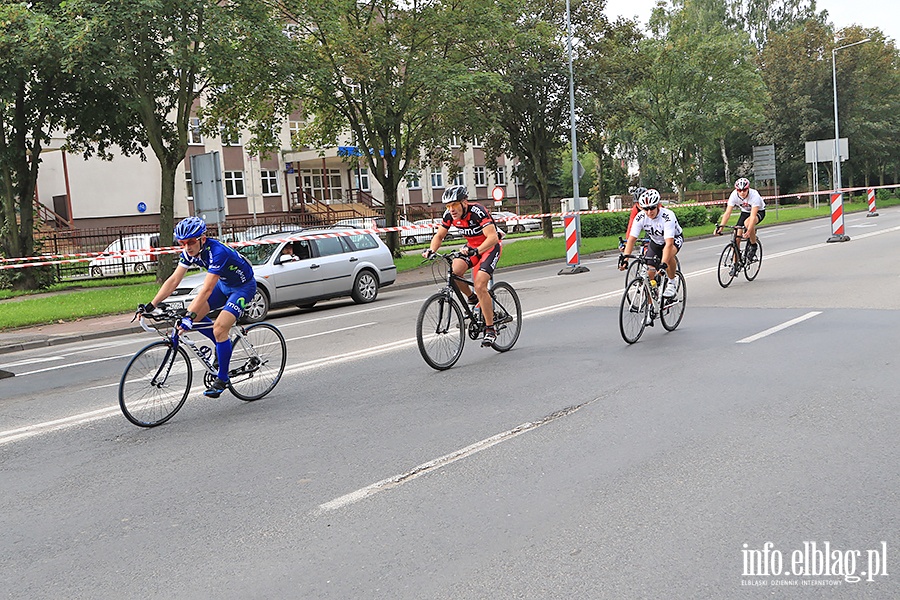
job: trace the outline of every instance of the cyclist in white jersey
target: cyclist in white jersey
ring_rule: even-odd
[[[735,187],[730,196],[720,222],[715,228],[715,235],[722,235],[722,227],[728,222],[734,207],[740,207],[741,213],[735,227],[746,227],[743,238],[748,238],[750,242],[749,257],[752,261],[757,251],[757,241],[756,226],[764,220],[766,204],[756,189],[751,188],[749,180],[745,178],[739,178],[735,183]]]
[[[680,283],[676,271],[676,255],[683,243],[683,231],[673,211],[660,207],[660,195],[656,189],[647,189],[637,201],[642,212],[634,219],[622,254],[626,255],[631,254],[637,239],[642,231],[647,231],[649,240],[645,256],[656,257],[666,264],[667,270],[668,282],[663,292],[663,297],[670,298],[675,296]],[[625,270],[628,266],[627,259],[620,255],[619,270]]]

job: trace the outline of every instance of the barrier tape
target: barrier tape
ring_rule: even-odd
[[[79,263],[86,262],[100,256],[117,259],[150,255],[182,253],[181,247],[166,247],[162,248],[134,249],[121,251],[59,254],[48,254],[31,257],[5,258],[0,259],[0,270]],[[399,226],[382,228],[356,229],[324,234],[306,234],[277,239],[253,240],[226,243],[232,247],[241,247],[264,244],[274,244],[289,241],[330,238],[357,235],[361,233],[374,234],[389,232],[422,229],[436,229],[440,226],[436,224],[423,224],[421,225]],[[562,217],[577,213],[581,215],[623,212],[631,211],[627,209],[594,209],[590,210],[532,214],[506,218],[495,218],[496,221],[516,221],[524,219],[541,219],[547,217]],[[818,192],[806,192],[767,196],[762,197],[766,201],[784,198],[799,199],[805,197],[832,194],[832,189]],[[727,203],[727,199],[710,201],[678,204],[677,208],[700,206],[713,206]],[[871,187],[842,188],[841,192],[896,188],[899,184]]]

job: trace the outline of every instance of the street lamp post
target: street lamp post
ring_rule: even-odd
[[[849,237],[844,232],[844,224],[842,206],[842,194],[840,190],[842,185],[840,144],[837,93],[836,64],[836,55],[837,51],[871,41],[870,37],[853,43],[837,47],[832,49],[834,119],[835,135],[834,144],[833,191],[831,203],[832,229],[832,236],[826,241],[831,242],[849,241]]]

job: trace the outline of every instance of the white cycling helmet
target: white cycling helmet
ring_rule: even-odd
[[[644,210],[648,210],[656,207],[660,202],[660,195],[658,191],[654,189],[647,189],[640,197],[638,201],[639,207]]]
[[[735,189],[741,191],[749,189],[750,183],[748,179],[744,177],[737,179],[734,185]]]

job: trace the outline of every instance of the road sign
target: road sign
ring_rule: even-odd
[[[823,162],[833,162],[834,158],[834,139],[826,140],[807,141],[805,144],[805,162],[811,164]],[[842,162],[847,160],[849,155],[848,138],[840,138],[840,153]]]
[[[753,146],[753,169],[755,180],[774,180],[776,177],[776,158],[774,145],[769,145],[765,146]]]
[[[500,203],[504,199],[505,193],[501,186],[495,186],[492,190],[491,195],[495,202],[496,203]]]

